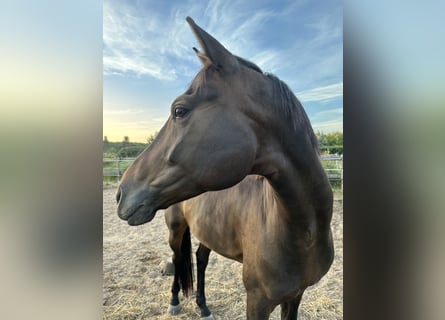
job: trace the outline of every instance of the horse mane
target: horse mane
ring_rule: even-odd
[[[318,141],[315,135],[309,119],[301,103],[286,83],[271,73],[263,73],[272,83],[273,100],[276,102],[274,105],[278,112],[284,116],[284,118],[290,120],[290,125],[294,131],[300,130],[306,134],[313,149],[318,155],[320,153]]]
[[[272,84],[273,101],[276,101],[275,106],[280,114],[284,115],[285,118],[291,120],[291,125],[295,132],[299,127],[306,133],[314,150],[319,154],[320,152],[317,138],[316,137],[307,114],[298,99],[286,83],[271,73],[265,73],[254,63],[243,58],[235,56],[240,64],[262,74],[270,80]]]
[[[318,154],[320,154],[319,144],[312,127],[309,119],[301,103],[286,83],[271,73],[264,72],[254,63],[238,56],[234,56],[240,64],[265,76],[271,82],[274,105],[278,114],[282,115],[285,120],[290,121],[290,126],[294,131],[301,130],[306,134],[313,149]],[[204,89],[206,82],[206,73],[209,68],[209,66],[202,68],[191,84],[187,92]]]

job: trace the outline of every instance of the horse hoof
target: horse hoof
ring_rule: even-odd
[[[162,275],[166,276],[170,276],[175,274],[175,269],[174,264],[168,261],[164,261],[163,263],[162,261],[161,271]]]
[[[202,317],[199,319],[208,320],[215,320],[214,316],[212,315],[214,314],[210,314],[210,315],[206,317]]]
[[[181,309],[181,305],[179,304],[177,305],[169,305],[168,312],[171,315],[175,315],[179,314],[179,313]]]

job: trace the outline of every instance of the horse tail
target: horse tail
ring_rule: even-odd
[[[179,280],[184,296],[188,297],[193,291],[193,269],[192,254],[192,250],[190,230],[188,225],[184,233],[181,245],[181,253],[182,257],[178,272]]]

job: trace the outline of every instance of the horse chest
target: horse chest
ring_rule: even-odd
[[[296,265],[292,259],[288,259],[279,253],[275,252],[264,252],[262,251],[255,254],[250,254],[246,252],[243,263],[243,267],[244,283],[247,290],[255,288],[260,288],[267,296],[271,301],[281,301],[294,296],[304,287],[302,279],[303,271],[300,265]]]
[[[248,270],[243,274],[248,274],[252,281],[252,286],[256,283],[261,285],[267,293],[270,298],[278,298],[295,294],[305,285],[305,277],[311,264],[314,246],[310,245],[308,247],[308,242],[300,236],[296,236],[281,229],[281,232],[258,234],[258,231],[254,239],[247,246],[244,242],[244,258],[243,262],[245,270]],[[253,237],[253,234],[248,237]]]

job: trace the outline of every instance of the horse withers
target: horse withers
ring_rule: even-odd
[[[171,105],[171,114],[156,138],[139,156],[123,175],[117,194],[118,216],[132,225],[138,225],[151,221],[159,209],[166,209],[165,216],[170,231],[169,242],[174,252],[175,275],[172,290],[171,313],[177,312],[179,304],[178,294],[181,288],[187,295],[192,285],[190,231],[201,243],[197,252],[198,278],[197,302],[203,317],[212,317],[205,303],[204,286],[204,273],[211,250],[243,263],[243,281],[247,294],[247,319],[267,319],[276,306],[281,305],[281,319],[296,319],[300,301],[305,289],[319,281],[333,262],[333,244],[330,226],[333,204],[331,187],[320,161],[317,141],[305,111],[287,85],[272,74],[263,73],[255,64],[232,54],[221,44],[187,16],[188,21],[203,50],[194,49],[203,66],[185,93],[176,98]]]

